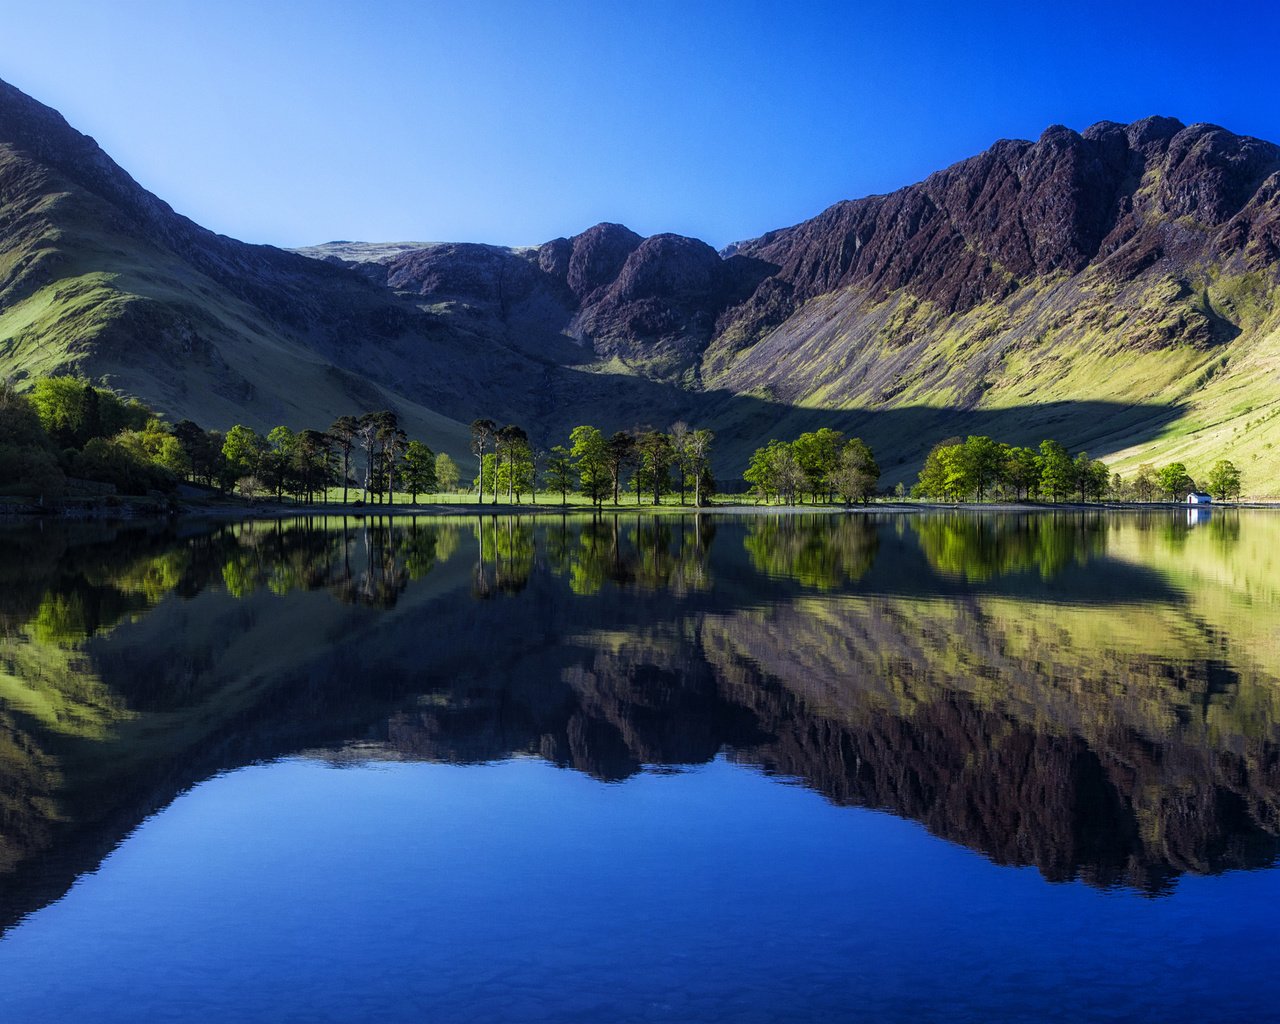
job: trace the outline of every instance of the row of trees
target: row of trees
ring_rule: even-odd
[[[1042,441],[1038,448],[1011,446],[985,436],[970,436],[966,439],[952,438],[939,443],[929,453],[911,493],[915,497],[954,501],[999,497],[1011,499],[1046,498],[1054,502],[1076,497],[1081,501],[1122,500],[1153,501],[1159,496],[1181,502],[1191,493],[1206,489],[1221,501],[1240,497],[1241,473],[1229,460],[1218,460],[1201,486],[1190,476],[1184,463],[1176,462],[1157,469],[1149,463],[1140,466],[1132,481],[1111,473],[1106,464],[1081,452],[1071,455],[1064,446],[1053,440]]]
[[[264,436],[239,423],[225,433],[204,429],[188,419],[169,426],[147,407],[77,377],[52,377],[36,380],[28,394],[20,394],[8,383],[0,382],[0,488],[53,497],[93,484],[125,495],[171,490],[182,478],[250,496],[266,493],[312,503],[332,486],[342,486],[344,503],[354,485],[367,501],[390,500],[395,492],[418,494],[457,487],[459,472],[451,457],[407,436],[392,411],[340,417],[325,431],[277,426]]]
[[[539,485],[546,491],[560,494],[561,504],[567,503],[569,492],[576,491],[599,507],[611,496],[613,504],[619,504],[622,493],[630,487],[637,503],[649,497],[656,506],[665,495],[679,491],[681,505],[690,493],[696,506],[707,504],[716,487],[710,468],[713,432],[678,422],[667,432],[646,428],[616,432],[607,437],[596,426],[580,425],[571,431],[568,446],[558,444],[545,451],[534,449],[525,430],[517,425],[498,426],[492,419],[478,419],[471,425],[472,451],[478,458],[480,471],[474,482],[478,499],[497,502],[500,490],[519,502],[524,492],[536,496]]]
[[[239,423],[223,434],[184,420],[171,427],[140,402],[124,399],[81,378],[55,377],[37,380],[27,395],[0,381],[0,490],[56,496],[85,483],[128,494],[170,489],[182,478],[251,496],[267,494],[312,503],[338,486],[345,504],[354,488],[365,502],[391,502],[397,492],[410,495],[454,490],[460,482],[457,464],[421,441],[409,439],[392,411],[340,417],[325,431],[277,426],[264,436]],[[537,450],[522,427],[479,418],[471,426],[471,450],[479,461],[473,485],[478,499],[518,501],[541,490],[559,495],[562,504],[574,490],[598,506],[630,489],[637,503],[677,492],[704,506],[717,488],[710,467],[713,433],[677,422],[668,432],[643,428],[608,435],[588,424],[574,428],[565,444]],[[1152,500],[1159,496],[1181,501],[1190,491],[1206,489],[1221,501],[1240,497],[1241,473],[1229,460],[1219,460],[1199,484],[1180,461],[1157,468],[1146,463],[1128,481],[1082,451],[1073,455],[1057,441],[1045,440],[1036,448],[1010,446],[983,435],[943,440],[930,451],[911,494],[937,500],[1008,498]],[[789,441],[773,440],[753,453],[744,477],[759,501],[793,503],[807,495],[811,501],[865,501],[876,494],[880,471],[869,445],[824,427]]]
[[[743,478],[760,501],[793,504],[799,496],[808,493],[812,501],[834,501],[838,495],[845,503],[864,502],[875,495],[881,471],[869,446],[859,438],[845,438],[842,432],[822,427],[818,431],[804,433],[791,442],[773,440],[753,453]]]
[[[234,480],[244,494],[273,493],[278,500],[288,493],[301,502],[313,503],[318,495],[326,495],[330,487],[341,486],[343,503],[347,502],[353,487],[361,492],[365,503],[393,502],[395,493],[408,493],[415,502],[419,494],[457,488],[459,476],[457,466],[446,453],[436,453],[423,441],[409,439],[392,411],[383,411],[356,416],[341,416],[324,432],[308,428],[297,433],[285,426],[275,427],[264,437],[248,427],[239,424],[229,429],[218,450],[215,433],[206,435],[204,468],[207,482]],[[194,427],[193,443],[199,443],[198,426]]]

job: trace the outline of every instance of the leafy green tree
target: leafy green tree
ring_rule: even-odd
[[[959,456],[962,478],[960,484],[963,494],[975,494],[979,502],[985,501],[989,488],[995,485],[1000,475],[1002,460],[1002,452],[999,444],[988,436],[976,436],[971,435],[965,441]]]
[[[661,496],[670,491],[670,471],[675,459],[674,451],[669,436],[661,431],[651,430],[643,433],[637,438],[636,445],[641,462],[640,470],[637,475],[643,477],[645,487],[653,493],[653,505],[660,504]]]
[[[1076,472],[1077,488],[1082,502],[1089,501],[1100,501],[1110,489],[1110,472],[1106,464],[1099,460],[1091,460],[1084,451],[1075,456],[1074,464]]]
[[[266,449],[266,443],[253,429],[237,423],[227,433],[223,442],[222,451],[230,478],[234,480],[256,474],[262,456]]]
[[[1132,486],[1133,492],[1137,500],[1141,502],[1148,502],[1152,501],[1159,485],[1156,473],[1153,466],[1148,463],[1140,464]]]
[[[869,446],[859,438],[850,438],[841,449],[838,465],[830,476],[830,482],[847,504],[855,501],[866,502],[875,492],[880,473],[879,467]]]
[[[959,496],[955,490],[964,473],[958,468],[962,439],[955,437],[938,442],[928,453],[918,476],[916,484],[912,487],[912,496],[936,500],[953,500]]]
[[[416,504],[418,493],[423,492],[429,493],[435,490],[437,483],[436,458],[435,453],[424,443],[417,440],[409,441],[405,451],[404,466],[404,482],[411,492],[411,501]]]
[[[27,396],[18,393],[9,382],[0,380],[0,493],[25,494],[42,497],[58,497],[64,492],[66,481],[39,416]]]
[[[743,475],[750,488],[757,495],[757,501],[771,502],[778,493],[775,465],[778,448],[787,444],[772,438],[767,445],[756,449],[751,456],[746,470]]]
[[[509,445],[497,468],[496,484],[499,488],[507,491],[508,501],[520,501],[526,491],[532,491],[535,483],[535,466],[533,452],[526,440]]]
[[[1188,473],[1184,464],[1180,462],[1175,462],[1161,468],[1157,477],[1159,489],[1175,501],[1183,500],[1190,491],[1194,490],[1195,485]]]
[[[1025,447],[1008,447],[1002,452],[1001,480],[1005,485],[1013,490],[1015,499],[1021,500],[1030,497],[1039,485],[1039,469],[1037,452],[1033,449]]]
[[[149,462],[178,478],[184,477],[190,469],[190,461],[181,443],[158,418],[152,418],[142,430],[123,430],[113,440],[140,461]]]
[[[31,401],[47,434],[57,447],[82,449],[87,441],[103,434],[98,393],[86,379],[79,377],[57,376],[37,379],[31,391]]]
[[[557,444],[548,452],[544,476],[544,480],[549,490],[560,493],[562,498],[561,505],[567,504],[567,495],[573,486],[573,468],[571,452],[563,446]]]
[[[610,487],[610,475],[608,469],[605,440],[599,429],[588,425],[574,427],[570,435],[570,452],[580,485],[581,493],[597,505],[601,504]]]
[[[286,426],[278,426],[267,432],[267,448],[258,465],[258,474],[275,494],[277,500],[281,499],[283,492],[286,488],[292,489],[291,484],[295,481],[292,471],[297,439],[295,432]]]
[[[1238,468],[1229,460],[1224,459],[1216,461],[1210,472],[1207,485],[1211,493],[1221,501],[1234,500],[1239,498],[1242,486],[1241,474]]]
[[[1052,501],[1059,501],[1068,496],[1076,489],[1076,465],[1064,446],[1053,440],[1046,440],[1041,443],[1039,460],[1041,492],[1048,495]]]
[[[442,452],[437,455],[435,468],[437,485],[442,491],[449,493],[455,490],[459,484],[460,474],[457,465],[447,453]]]
[[[817,500],[819,493],[830,494],[832,490],[829,478],[839,464],[840,451],[844,440],[842,432],[825,427],[813,432],[802,433],[792,444],[792,450],[796,461],[805,475],[813,501]]]

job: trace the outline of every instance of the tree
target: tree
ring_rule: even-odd
[[[964,494],[975,493],[977,499],[980,503],[985,500],[988,489],[994,485],[999,478],[1002,461],[1001,445],[988,436],[971,436],[965,441],[960,454],[960,467],[963,475],[962,490]]]
[[[962,474],[959,469],[960,453],[963,443],[959,437],[939,441],[929,452],[921,469],[916,483],[912,488],[912,496],[940,500],[952,499],[958,496],[955,489]]]
[[[1039,484],[1039,469],[1036,450],[1025,447],[1008,447],[1003,453],[1001,472],[1001,480],[1009,487],[1013,489],[1015,498],[1020,500],[1029,497]]]
[[[181,444],[190,462],[189,472],[192,480],[212,486],[217,475],[222,461],[221,451],[223,438],[215,432],[203,430],[199,425],[188,419],[184,419],[173,426],[172,432]]]
[[[424,442],[414,440],[409,442],[405,450],[404,463],[404,482],[411,492],[411,500],[415,505],[419,492],[433,492],[437,486],[436,455]]]
[[[298,434],[294,450],[294,471],[309,504],[313,502],[315,491],[326,489],[332,477],[332,438],[326,433],[308,427]]]
[[[511,502],[518,474],[515,470],[516,461],[532,463],[532,454],[526,431],[517,425],[510,424],[499,429],[495,436],[495,448],[498,459],[499,474],[495,476],[494,503],[497,499],[498,476],[502,476],[507,489],[508,502]]]
[[[358,419],[347,414],[336,419],[329,429],[329,435],[333,438],[336,449],[343,459],[341,472],[343,493],[342,502],[347,502],[350,479],[350,458],[355,442],[360,430],[360,423]]]
[[[830,475],[831,484],[847,504],[857,501],[865,503],[875,492],[880,473],[879,467],[869,446],[859,438],[851,438],[844,445],[840,452],[838,465]]]
[[[1041,443],[1039,462],[1041,491],[1049,496],[1051,500],[1056,502],[1069,495],[1075,490],[1076,478],[1076,469],[1075,464],[1064,446],[1053,440],[1046,440]]]
[[[486,450],[495,437],[498,428],[496,422],[487,418],[474,420],[470,426],[471,434],[471,451],[477,458],[480,465],[480,472],[477,477],[477,481],[483,481],[483,461]],[[483,502],[484,492],[480,490],[477,496],[477,500]]]
[[[255,475],[266,447],[264,440],[257,433],[247,426],[236,424],[226,434],[222,448],[222,454],[226,461],[228,475],[233,481],[245,477]]]
[[[644,482],[652,492],[654,505],[660,504],[661,495],[670,491],[670,469],[674,461],[674,451],[668,434],[654,430],[649,430],[641,434],[635,444],[641,460],[641,467],[638,475],[643,476]]]
[[[714,480],[711,476],[709,467],[711,450],[714,434],[708,429],[698,429],[689,433],[683,443],[684,460],[688,470],[694,481],[694,505],[701,507],[714,489]],[[706,486],[708,482],[712,483],[710,490]]]
[[[605,443],[606,464],[611,478],[614,506],[618,505],[621,481],[628,468],[635,464],[637,453],[637,438],[627,431],[617,431]]]
[[[356,440],[363,451],[365,459],[365,472],[363,488],[365,503],[371,502],[377,468],[377,460],[376,451],[380,429],[380,414],[367,413],[360,416],[357,421]]]
[[[456,464],[447,453],[441,452],[436,457],[435,471],[438,487],[445,492],[451,492],[457,488],[460,477],[459,469]]]
[[[1133,491],[1138,501],[1145,502],[1152,501],[1158,485],[1156,474],[1153,466],[1147,462],[1139,466],[1137,473],[1133,482]]]
[[[794,454],[792,443],[771,439],[766,446],[755,451],[744,477],[756,492],[760,500],[769,501],[776,498],[790,504],[794,503],[796,495],[804,485],[807,479]]]
[[[1211,493],[1221,501],[1234,500],[1239,498],[1242,485],[1241,474],[1231,461],[1223,459],[1216,462],[1212,468],[1209,475],[1207,485]]]
[[[1180,462],[1176,462],[1161,468],[1157,476],[1157,482],[1160,490],[1169,496],[1172,501],[1182,501],[1190,491],[1194,490],[1195,485],[1188,473],[1184,464]]]
[[[610,484],[604,436],[594,426],[582,425],[574,428],[570,436],[570,451],[580,483],[581,493],[597,505],[601,504]]]
[[[159,419],[151,418],[142,430],[121,430],[110,443],[127,453],[137,462],[157,467],[180,479],[189,471],[190,461],[177,438],[170,433]]]
[[[567,504],[567,493],[572,488],[573,478],[573,467],[569,450],[559,445],[552,447],[547,456],[545,472],[545,482],[550,490],[560,492],[562,500],[561,505]]]
[[[690,460],[689,445],[692,433],[687,423],[683,421],[678,421],[671,425],[668,435],[672,446],[680,496],[680,504],[685,505],[685,497],[686,483],[694,477],[694,471]]]
[[[31,402],[38,415],[44,429],[56,447],[81,449],[90,438],[102,436],[98,393],[83,377],[57,376],[40,378],[31,389]]]
[[[291,470],[298,436],[287,426],[276,426],[267,435],[267,448],[259,464],[258,474],[274,493],[278,502],[282,498],[283,492],[292,479]]]
[[[757,495],[757,501],[770,502],[779,492],[777,473],[778,450],[788,444],[772,438],[766,446],[757,449],[753,452],[743,478]]]
[[[1075,463],[1078,476],[1078,487],[1083,501],[1101,501],[1111,488],[1111,477],[1109,469],[1105,463],[1100,460],[1090,460],[1085,452],[1077,456]]]
[[[829,477],[835,470],[839,462],[840,451],[844,440],[841,432],[825,427],[813,432],[802,433],[791,445],[795,460],[805,475],[812,498],[816,502],[819,492],[831,493]]]
[[[394,504],[395,477],[400,458],[408,444],[407,433],[399,427],[398,418],[394,412],[387,410],[376,414],[380,477],[386,481],[387,500],[389,504]]]

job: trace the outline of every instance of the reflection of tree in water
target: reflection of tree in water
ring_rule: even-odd
[[[710,588],[709,551],[716,531],[713,523],[705,516],[676,517],[657,519],[647,516],[623,517],[614,515],[572,524],[566,519],[544,531],[548,567],[555,575],[568,575],[572,592],[585,596],[599,592],[607,581],[620,587],[669,590],[677,595]]]
[[[500,594],[517,594],[526,587],[533,569],[536,551],[532,524],[528,519],[519,516],[493,517],[477,517],[475,529],[478,547],[478,558],[474,568],[472,590],[473,596],[484,599]]]
[[[1102,513],[1045,513],[1017,516],[1003,515],[930,514],[914,518],[911,523],[927,560],[938,572],[972,581],[988,580],[1002,575],[1036,569],[1045,580],[1054,577],[1070,564],[1084,565],[1090,558],[1105,554],[1109,522]]]
[[[879,547],[879,537],[874,518],[865,515],[837,517],[807,515],[763,516],[753,523],[743,543],[757,571],[772,576],[792,579],[819,589],[832,589],[861,578],[874,563]]]
[[[343,602],[381,608],[392,608],[408,584],[410,574],[399,554],[402,530],[392,527],[389,520],[365,522],[349,537],[345,524],[341,535],[343,556],[341,572],[336,572],[337,560],[332,560],[329,587]]]

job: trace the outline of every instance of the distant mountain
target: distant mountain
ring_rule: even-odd
[[[614,223],[524,249],[464,243],[329,243],[292,253],[217,236],[171,211],[50,109],[0,82],[0,373],[18,377],[76,369],[206,426],[324,425],[342,413],[389,406],[438,447],[464,454],[467,422],[482,415],[525,424],[540,443],[557,443],[579,421],[613,429],[687,419],[718,431],[718,475],[736,477],[751,447],[825,423],[862,435],[879,450],[889,483],[910,477],[933,441],[976,431],[1024,443],[1051,436],[1125,466],[1182,457],[1196,474],[1225,454],[1245,468],[1247,491],[1277,491],[1280,454],[1280,148],[1215,127],[1155,117],[1126,126],[1103,122],[1081,133],[1053,126],[1037,142],[1009,141],[892,194],[838,203],[813,219],[716,252],[701,241],[667,234],[644,238]]]

